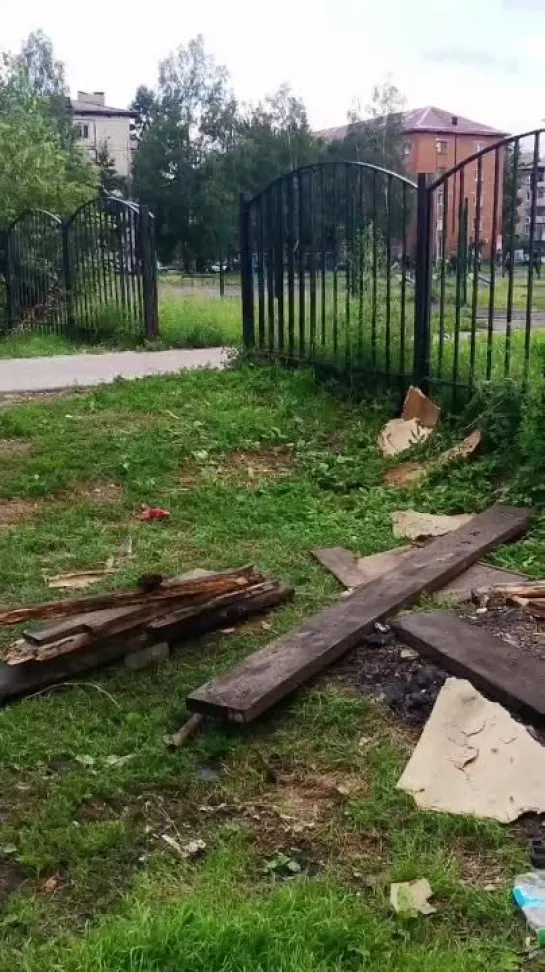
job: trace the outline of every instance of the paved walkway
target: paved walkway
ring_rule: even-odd
[[[73,387],[89,387],[112,382],[117,378],[132,379],[153,375],[175,373],[181,370],[204,368],[222,369],[227,362],[230,350],[225,348],[177,350],[142,352],[127,351],[123,352],[12,359],[0,359],[0,394],[55,391]]]

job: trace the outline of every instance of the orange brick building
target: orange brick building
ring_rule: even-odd
[[[504,137],[505,133],[490,127],[434,107],[426,107],[402,113],[405,138],[406,169],[409,175],[414,176],[419,173],[427,173],[435,179],[460,162]],[[448,178],[446,188],[435,192],[433,236],[433,249],[436,256],[441,256],[444,238],[446,256],[457,253],[461,193],[467,201],[469,242],[474,240],[479,164],[475,161],[463,167],[462,172]],[[496,240],[492,241],[495,174],[495,152],[487,153],[482,159],[481,205],[479,235],[483,255],[488,259],[501,244],[501,223],[503,176],[503,149],[499,150],[498,165]],[[348,125],[318,133],[327,141],[342,141],[350,129]],[[445,199],[447,203],[447,220],[444,219]]]

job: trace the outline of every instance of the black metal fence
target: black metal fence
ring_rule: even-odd
[[[450,392],[453,400],[467,395],[478,382],[512,379],[524,387],[533,376],[544,373],[545,337],[545,272],[541,281],[542,231],[545,224],[545,163],[540,162],[540,130],[493,143],[434,179],[420,174],[415,183],[398,174],[363,163],[326,163],[287,173],[250,200],[241,201],[241,250],[244,345],[272,355],[332,364],[344,371],[374,375],[388,385],[406,386],[409,382]]]
[[[291,357],[328,360],[402,379],[412,370],[412,306],[414,302],[414,246],[410,234],[416,199],[416,185],[398,174],[366,164],[348,162],[316,165],[298,170],[276,180],[255,198],[241,205],[241,251],[244,336],[246,345]]]
[[[0,328],[5,333],[28,330],[50,332],[91,341],[110,340],[121,336],[135,340],[156,338],[158,330],[156,264],[153,219],[147,207],[104,195],[85,203],[66,222],[45,211],[30,211],[20,216],[4,234],[2,249],[3,312],[0,316]]]

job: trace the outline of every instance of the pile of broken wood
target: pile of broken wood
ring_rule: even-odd
[[[30,693],[94,668],[120,660],[129,668],[143,667],[151,661],[166,658],[171,643],[229,626],[284,602],[294,593],[289,586],[274,580],[268,580],[252,565],[217,573],[198,570],[168,580],[156,575],[143,576],[134,589],[54,601],[33,606],[0,610],[0,626],[10,626],[37,621],[49,621],[46,625],[25,630],[22,637],[11,646],[0,670],[0,701]]]

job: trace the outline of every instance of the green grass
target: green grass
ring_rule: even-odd
[[[2,531],[1,602],[13,605],[51,598],[42,575],[100,565],[130,536],[135,556],[124,562],[109,586],[124,586],[146,571],[178,572],[193,567],[224,568],[248,561],[295,585],[295,601],[269,617],[267,630],[257,622],[176,650],[169,662],[145,672],[100,671],[78,684],[14,704],[0,712],[0,968],[28,972],[205,972],[325,972],[368,968],[441,972],[517,969],[525,932],[508,895],[514,874],[528,864],[525,850],[512,833],[496,824],[419,812],[394,786],[411,748],[411,738],[378,707],[325,678],[249,728],[213,724],[180,752],[167,752],[162,739],[185,719],[184,698],[189,691],[339,596],[336,583],[309,555],[313,546],[344,545],[364,555],[393,546],[390,511],[405,507],[448,513],[480,510],[495,501],[527,502],[531,478],[515,454],[492,448],[503,435],[495,407],[488,452],[408,491],[386,491],[380,484],[388,463],[377,454],[375,436],[390,412],[387,402],[352,404],[318,386],[309,372],[245,366],[220,374],[201,372],[106,387],[45,403],[31,402],[0,410],[0,439],[28,443],[27,454],[4,447],[0,469],[0,505],[15,499],[39,504],[30,518]],[[434,889],[438,915],[410,923],[394,917],[388,903],[389,882],[427,875]],[[545,569],[544,519],[539,515],[524,540],[494,552],[493,561],[541,577]],[[284,477],[252,478],[242,468],[228,476],[231,452],[258,453],[272,464],[279,446],[291,457]],[[198,836],[207,842],[205,854],[194,862],[180,860],[162,838],[164,832],[183,843]],[[322,779],[356,782],[352,796],[326,799],[312,788]],[[166,523],[141,523],[134,516],[143,502],[165,506],[172,514]],[[436,453],[461,432],[447,422],[423,452]],[[93,489],[102,485],[118,486],[118,498],[104,503]],[[278,854],[300,863],[300,875],[291,878]],[[205,781],[198,773],[203,765],[219,770],[217,781]],[[491,874],[499,878],[498,891],[484,891]],[[59,886],[49,894],[44,881],[55,876]],[[306,826],[316,805],[320,811],[313,827]],[[223,803],[227,808],[216,813],[205,809]],[[3,631],[2,645],[18,633]]]

